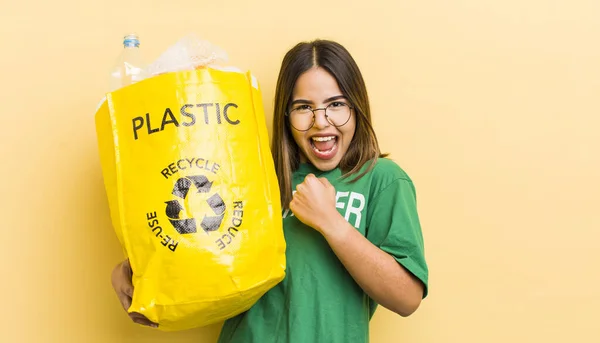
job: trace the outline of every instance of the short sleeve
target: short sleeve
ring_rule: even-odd
[[[428,295],[428,269],[425,258],[423,237],[419,217],[417,212],[415,187],[409,179],[400,178],[393,181],[375,194],[373,199],[369,202],[368,209],[366,236],[368,240],[392,256],[405,268],[423,282],[424,286],[423,299]]]

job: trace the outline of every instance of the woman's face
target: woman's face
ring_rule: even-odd
[[[331,124],[325,116],[325,110],[315,111],[314,125],[306,131],[299,131],[292,126],[291,129],[294,140],[299,147],[302,162],[311,162],[318,170],[328,171],[336,168],[347,151],[354,135],[356,124],[355,112],[343,106],[345,104],[350,105],[348,101],[343,95],[334,77],[322,68],[314,67],[302,74],[297,80],[293,91],[290,109],[303,108],[324,108],[329,106],[328,113],[330,120],[334,117],[334,110],[344,114],[346,109],[350,111],[349,118],[345,124],[337,127]],[[291,111],[289,120],[293,123],[299,118],[297,111]],[[340,125],[343,121],[336,122],[332,120],[335,124]]]

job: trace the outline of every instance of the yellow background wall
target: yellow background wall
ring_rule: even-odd
[[[224,48],[238,67],[251,69],[260,80],[270,125],[275,80],[283,54],[298,41],[319,37],[338,40],[353,53],[365,76],[371,96],[375,122],[383,150],[387,151],[407,170],[416,183],[431,275],[431,293],[414,316],[404,319],[380,308],[372,322],[372,342],[600,342],[597,326],[600,303],[600,179],[600,42],[600,2],[596,0],[528,1],[435,0],[427,1],[275,1],[148,1],[2,0],[0,7],[0,151],[2,159],[0,173],[2,229],[0,239],[0,342],[215,342],[220,325],[185,332],[164,333],[134,325],[126,318],[109,284],[110,269],[123,257],[110,223],[97,153],[93,113],[108,84],[108,69],[121,49],[122,34],[135,30],[141,35],[143,51],[150,60],[185,34],[193,32]]]

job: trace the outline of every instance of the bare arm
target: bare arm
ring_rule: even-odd
[[[328,226],[317,229],[322,233],[337,256],[357,283],[370,297],[383,306],[403,316],[409,316],[419,307],[423,294],[423,284],[413,274],[409,272],[390,255],[377,247],[352,226],[336,211],[337,217],[332,214],[331,222]]]

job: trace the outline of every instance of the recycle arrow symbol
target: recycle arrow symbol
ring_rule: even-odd
[[[166,212],[167,216],[174,227],[178,233],[183,234],[193,233],[197,232],[195,219],[179,219],[179,214],[183,209],[183,208],[177,199],[165,202],[167,203]]]
[[[218,229],[224,217],[224,214],[226,207],[223,200],[218,194],[213,194],[207,201],[209,205],[213,211],[217,216],[205,216],[201,222],[201,226],[207,233]]]
[[[179,219],[179,214],[184,208],[178,200],[171,200],[166,202],[166,214],[172,224],[178,233],[182,234],[197,233],[196,221],[194,218],[184,219]],[[189,176],[178,179],[175,184],[173,189],[172,194],[182,199],[186,198],[192,185],[196,187],[198,193],[209,193],[213,183],[208,180],[204,175],[199,175],[197,176]],[[207,202],[216,216],[209,216],[205,215],[200,225],[206,233],[217,230],[220,226],[224,217],[224,213],[226,209],[224,202],[218,194],[213,194],[207,201]]]
[[[200,175],[198,176],[188,176],[177,180],[173,190],[172,194],[183,199],[185,199],[193,183],[199,193],[208,193],[212,186],[212,182],[209,182],[205,175]]]

